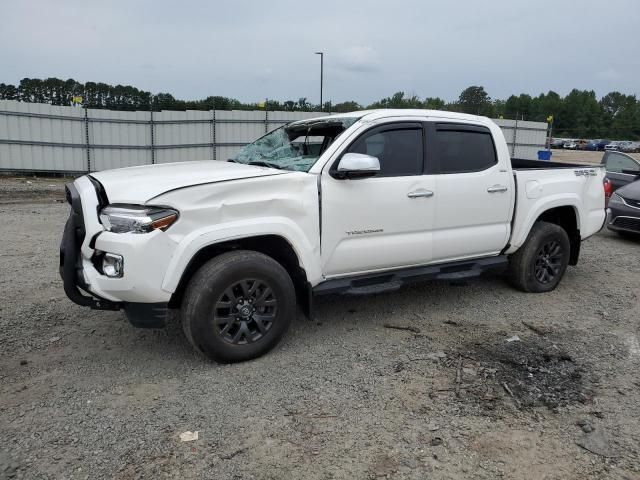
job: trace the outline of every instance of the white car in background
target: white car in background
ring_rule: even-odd
[[[605,151],[620,151],[627,143],[631,143],[632,142],[618,141],[612,141],[612,142],[605,146]]]
[[[640,152],[640,142],[636,141],[634,142],[628,142],[625,144],[621,146],[620,150],[626,153],[633,153]]]

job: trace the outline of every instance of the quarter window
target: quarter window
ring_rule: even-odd
[[[496,153],[490,132],[479,130],[456,130],[450,127],[436,129],[435,146],[435,151],[439,164],[439,173],[457,173],[481,171],[489,168],[497,163]]]
[[[611,172],[618,173],[623,173],[623,170],[636,170],[640,169],[639,164],[629,157],[625,155],[618,153],[614,153],[612,152],[607,154],[606,166],[606,170]]]
[[[399,128],[394,130],[376,131],[365,134],[353,143],[348,151],[352,153],[360,153],[378,157],[380,164],[380,173],[376,176],[402,176],[421,175],[423,162],[422,128]]]

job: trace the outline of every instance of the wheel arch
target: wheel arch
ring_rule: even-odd
[[[569,265],[577,265],[579,256],[581,243],[579,216],[578,210],[573,205],[565,205],[548,209],[541,213],[537,218],[534,223],[542,221],[558,225],[566,231],[569,238],[570,246],[570,250]]]
[[[307,273],[303,267],[299,257],[291,243],[282,236],[275,234],[265,234],[217,242],[204,246],[193,255],[181,275],[176,288],[172,294],[169,303],[169,308],[180,308],[185,290],[193,275],[207,262],[220,254],[236,250],[249,250],[258,252],[268,256],[281,264],[289,274],[293,282],[298,299],[298,303],[306,314],[310,313],[311,304],[310,295],[311,289],[307,277]]]

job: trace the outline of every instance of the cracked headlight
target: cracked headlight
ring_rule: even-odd
[[[159,207],[128,205],[110,205],[101,210],[99,217],[102,224],[108,231],[116,233],[147,233],[158,229],[163,231],[170,227],[178,218],[178,212],[172,209]]]

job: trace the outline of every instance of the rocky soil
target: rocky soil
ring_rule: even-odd
[[[62,181],[44,179],[38,189],[24,179],[0,178],[0,291],[0,478],[34,479],[163,478],[275,479],[294,478],[329,479],[422,478],[529,479],[640,479],[640,241],[627,240],[605,231],[584,243],[580,264],[569,269],[558,290],[541,296],[512,290],[498,274],[467,282],[419,284],[394,293],[365,297],[332,297],[319,299],[314,322],[299,317],[280,346],[263,358],[242,364],[217,365],[192,352],[175,321],[163,331],[133,329],[119,313],[90,311],[67,301],[58,276],[58,245],[69,207],[62,202]],[[183,442],[180,433],[198,431],[198,440]]]

